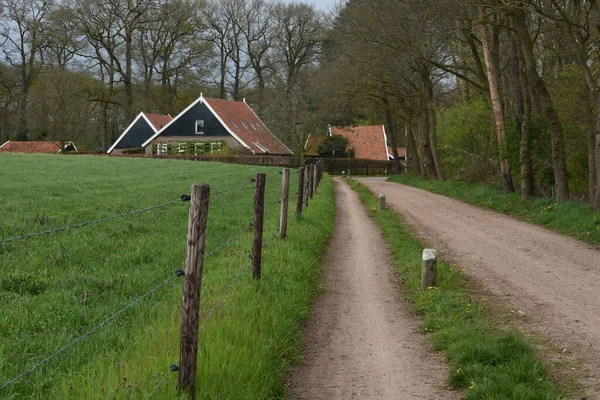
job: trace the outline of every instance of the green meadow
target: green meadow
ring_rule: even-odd
[[[254,186],[251,182],[228,192],[217,192],[246,183],[258,172],[267,173],[262,281],[251,279],[251,228],[247,230],[205,260],[201,304],[197,391],[202,399],[276,398],[284,395],[283,379],[289,363],[298,360],[301,321],[308,315],[312,298],[318,289],[320,257],[333,228],[334,203],[331,180],[326,177],[303,217],[296,217],[291,206],[287,240],[280,241],[275,235],[279,220],[280,169],[187,161],[85,156],[25,155],[1,154],[0,164],[3,180],[0,192],[0,240],[98,219],[173,201],[169,206],[49,235],[0,244],[0,387],[75,340],[164,281],[171,280],[39,368],[0,391],[0,399],[113,399],[177,398],[177,373],[170,372],[170,365],[178,363],[182,278],[172,276],[184,266],[189,203],[175,200],[189,193],[192,183],[209,183],[211,188],[207,244],[207,254],[243,230],[252,221]],[[290,191],[293,197],[297,186],[297,176],[292,169]]]

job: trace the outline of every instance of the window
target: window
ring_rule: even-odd
[[[239,126],[232,120],[230,120],[230,121],[235,128],[236,130],[240,130]]]
[[[195,123],[195,134],[204,134],[204,120],[200,119],[202,120],[196,120]]]
[[[246,125],[244,121],[241,121],[242,126],[247,130],[249,129],[247,125]]]

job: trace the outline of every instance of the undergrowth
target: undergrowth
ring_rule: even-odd
[[[403,174],[390,177],[389,181],[405,184],[454,198],[464,202],[514,216],[522,220],[543,226],[561,233],[569,235],[592,244],[600,244],[600,213],[594,212],[590,205],[582,201],[574,200],[558,203],[552,198],[535,198],[529,201],[523,201],[518,193],[504,194],[500,188],[491,186],[485,186],[473,183],[452,181],[431,181],[418,177],[414,177]]]
[[[422,246],[404,226],[396,213],[389,209],[378,211],[378,201],[367,188],[356,181],[349,182],[367,208],[370,215],[380,227],[386,240],[389,244],[396,262],[400,279],[407,291],[409,301],[413,304],[415,312],[422,317],[422,329],[431,334],[434,351],[441,351],[445,353],[449,366],[448,384],[453,388],[464,390],[464,400],[498,400],[502,399],[525,400],[553,400],[562,399],[558,389],[550,380],[546,369],[537,356],[533,348],[522,336],[515,332],[506,332],[491,324],[484,307],[471,299],[464,281],[463,272],[460,267],[437,261],[438,286],[424,290],[420,290]]]

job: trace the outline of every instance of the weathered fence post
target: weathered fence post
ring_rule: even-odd
[[[421,289],[424,290],[428,288],[437,286],[437,269],[436,264],[437,260],[436,249],[424,249],[422,255],[422,264],[421,285]]]
[[[264,198],[266,174],[264,173],[257,173],[256,178],[256,183],[254,205],[254,223],[253,221],[254,232],[252,262],[253,267],[252,272],[253,278],[257,280],[261,278],[261,264],[262,248],[263,230],[264,208]]]
[[[379,211],[381,211],[385,210],[386,206],[385,201],[385,195],[381,193],[378,195],[379,203]]]
[[[300,215],[302,212],[303,205],[304,199],[304,174],[305,168],[303,167],[299,167],[298,172],[298,188],[297,197],[296,214]]]
[[[195,390],[198,344],[199,315],[202,274],[205,246],[210,189],[209,185],[205,184],[199,185],[193,184],[191,192],[191,201],[189,215],[185,274],[183,286],[182,313],[180,340],[179,382],[178,387],[183,390],[193,399],[195,398]]]
[[[283,168],[282,181],[281,206],[280,214],[279,235],[279,239],[285,239],[287,230],[288,203],[289,189],[289,168]]]
[[[309,179],[310,175],[310,171],[311,165],[307,165],[305,166],[304,177],[304,208],[308,208],[309,198],[309,187],[310,181]]]

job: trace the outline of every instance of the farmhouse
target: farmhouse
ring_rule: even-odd
[[[209,98],[205,98],[201,96],[142,144],[148,154],[207,154],[222,154],[226,151],[242,151],[262,155],[291,155],[292,151],[287,147],[275,136],[269,130],[249,106],[244,102]]]
[[[143,143],[155,134],[173,119],[170,115],[154,114],[141,112],[125,130],[107,151],[110,154],[120,154],[124,149],[141,148]]]
[[[57,141],[8,141],[0,146],[0,152],[25,153],[35,154],[38,153],[57,153],[73,151],[77,152],[78,150],[72,141],[66,142],[63,149],[61,149],[61,142]]]
[[[373,125],[369,126],[329,127],[328,136],[337,135],[345,137],[349,140],[350,145],[354,151],[354,157],[359,159],[378,160],[385,161],[393,159],[393,152],[388,139],[383,125]],[[307,156],[318,156],[318,148],[326,136],[314,136],[310,135],[305,146]],[[406,156],[406,149],[402,147],[398,147],[398,153],[400,160],[404,160]]]

